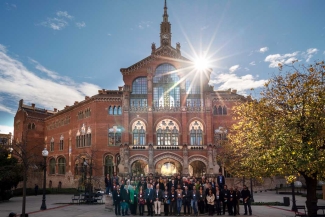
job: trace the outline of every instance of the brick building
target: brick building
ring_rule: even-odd
[[[168,19],[167,7],[165,2],[163,18],[160,28],[160,43],[159,47],[152,43],[151,48],[151,54],[138,62],[126,68],[119,69],[123,76],[124,85],[115,90],[99,90],[98,94],[90,97],[86,96],[84,100],[60,110],[48,111],[31,106],[25,105],[20,101],[19,108],[15,117],[15,139],[20,140],[26,129],[33,133],[30,135],[49,150],[47,178],[51,184],[60,183],[67,187],[75,187],[79,184],[82,177],[91,175],[86,168],[92,167],[91,174],[95,179],[103,180],[103,176],[107,173],[117,172],[122,175],[131,174],[144,175],[148,173],[168,175],[177,172],[187,175],[202,176],[211,176],[219,172],[220,166],[216,161],[217,150],[222,141],[226,139],[227,129],[232,123],[231,108],[237,102],[246,101],[245,97],[237,94],[235,90],[216,91],[209,85],[210,75],[213,69],[197,70],[192,61],[181,55],[181,44],[176,42],[176,47],[171,46],[172,39],[171,25]]]

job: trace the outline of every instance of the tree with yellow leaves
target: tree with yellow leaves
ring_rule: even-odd
[[[264,177],[270,177],[276,175],[299,175],[303,176],[306,182],[307,192],[307,199],[306,203],[309,216],[314,216],[317,212],[317,199],[316,194],[317,180],[325,179],[325,66],[324,62],[318,62],[307,67],[303,65],[296,66],[298,61],[294,61],[290,66],[279,64],[280,73],[274,76],[266,83],[259,99],[245,102],[236,106],[233,111],[236,119],[236,124],[233,125],[229,133],[229,139],[222,149],[219,160],[223,161],[228,171],[237,176]],[[284,73],[284,69],[289,69],[285,72]]]

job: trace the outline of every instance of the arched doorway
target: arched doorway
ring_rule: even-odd
[[[168,176],[170,176],[176,173],[181,173],[182,171],[182,167],[181,163],[176,160],[170,158],[166,158],[157,162],[155,168],[155,173],[159,175]]]
[[[149,169],[148,165],[145,161],[141,160],[138,160],[134,161],[131,165],[131,171],[134,177],[135,176],[139,176],[144,175],[149,173]]]
[[[107,173],[108,174],[110,175],[110,178],[113,174],[114,169],[113,166],[114,166],[113,161],[113,156],[109,155],[105,157],[105,166],[104,173],[105,177]]]
[[[206,166],[202,161],[196,160],[192,162],[189,165],[189,172],[190,176],[199,177],[201,177],[205,175],[206,173]]]

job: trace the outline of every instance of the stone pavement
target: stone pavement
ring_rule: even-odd
[[[27,213],[32,217],[44,217],[42,216],[51,217],[108,217],[115,217],[114,212],[105,210],[105,204],[95,205],[77,205],[61,204],[64,203],[70,203],[72,195],[47,195],[46,200],[47,210],[43,211],[40,211],[40,207],[42,203],[42,194],[37,196],[28,196],[26,206]],[[290,211],[291,206],[287,207],[283,206],[252,206],[253,216],[266,217],[293,217],[294,213]],[[22,201],[22,197],[15,197],[10,199],[10,201],[0,203],[0,217],[6,217],[11,212],[21,213]],[[283,202],[283,196],[290,197],[290,203],[292,203],[290,195],[281,195],[277,194],[273,191],[265,192],[254,194],[254,198],[256,202]],[[297,205],[304,205],[306,198],[300,196],[296,196]],[[317,205],[325,205],[325,200],[319,200]],[[243,214],[243,207],[241,204],[240,209],[240,213]],[[320,214],[322,211],[319,211]]]

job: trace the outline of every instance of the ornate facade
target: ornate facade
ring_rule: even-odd
[[[18,140],[30,123],[34,123],[38,138],[42,136],[43,144],[49,150],[47,180],[54,182],[60,182],[67,186],[77,186],[85,171],[85,167],[92,167],[92,176],[102,180],[105,174],[117,172],[121,175],[131,174],[144,175],[148,173],[168,175],[175,172],[185,175],[203,176],[211,176],[219,172],[220,166],[216,160],[218,149],[226,139],[227,129],[233,122],[231,110],[235,103],[245,101],[245,97],[237,94],[236,90],[216,91],[208,84],[212,70],[198,71],[192,61],[181,55],[181,44],[177,43],[175,48],[171,45],[172,40],[171,25],[168,19],[167,6],[165,1],[164,13],[160,31],[160,46],[151,45],[151,54],[147,57],[129,67],[120,69],[123,76],[124,85],[115,90],[99,90],[98,94],[90,97],[86,96],[84,100],[60,110],[48,111],[25,105],[20,101],[19,108],[15,117],[15,130],[14,135]],[[30,121],[35,116],[37,121]],[[19,123],[25,126],[19,127]]]

